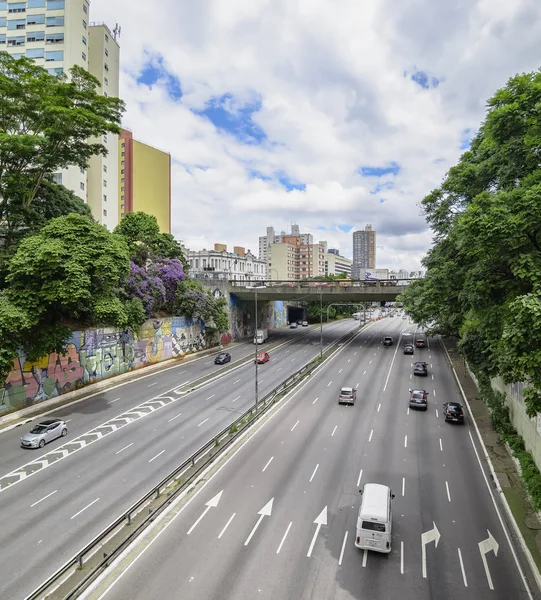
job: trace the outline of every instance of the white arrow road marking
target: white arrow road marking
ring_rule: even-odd
[[[204,517],[211,508],[216,508],[220,500],[223,490],[217,494],[210,500],[205,504],[206,508],[200,516],[195,522],[189,530],[188,529],[187,535],[191,535],[190,534]]]
[[[247,546],[265,516],[271,516],[272,512],[272,507],[274,498],[272,498],[258,513],[260,516],[254,527],[243,545]]]
[[[426,546],[428,543],[435,542],[435,547],[437,548],[441,535],[434,521],[433,524],[433,529],[426,532],[422,533],[421,537],[422,551],[422,572],[423,578],[427,578],[426,563]]]
[[[494,588],[490,572],[488,566],[486,558],[486,554],[491,551],[493,551],[495,556],[497,556],[499,548],[499,545],[490,532],[487,528],[487,532],[489,537],[485,540],[479,542],[479,548],[489,587],[492,591]]]
[[[316,541],[318,535],[321,527],[321,525],[327,525],[327,507],[326,505],[318,516],[314,521],[317,526],[306,557],[310,557]]]
[[[465,587],[468,587],[465,571],[463,561],[461,551],[459,547],[458,549],[458,553],[461,570]]]

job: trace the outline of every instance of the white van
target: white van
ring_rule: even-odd
[[[370,550],[378,552],[387,553],[391,553],[391,539],[392,517],[391,501],[395,497],[390,488],[381,484],[367,483],[361,491],[362,499],[357,522],[355,545],[357,548]]]

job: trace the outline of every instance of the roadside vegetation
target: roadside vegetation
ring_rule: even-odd
[[[136,328],[149,317],[175,315],[204,319],[206,326],[224,332],[228,326],[224,299],[216,299],[196,281],[189,278],[187,264],[182,247],[171,235],[161,233],[155,217],[142,213],[129,213],[112,233],[96,222],[87,205],[72,192],[54,181],[54,174],[70,166],[86,169],[93,155],[107,155],[107,148],[100,142],[105,134],[119,134],[124,105],[121,99],[100,95],[98,80],[82,68],[74,65],[69,75],[53,76],[27,58],[14,59],[5,52],[0,52],[0,380],[5,380],[19,350],[31,361],[53,352],[62,352],[74,329],[109,326],[121,329]]]

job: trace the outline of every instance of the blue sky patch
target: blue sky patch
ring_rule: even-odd
[[[339,230],[345,233],[348,233],[352,228],[352,226],[350,225],[340,225],[341,224],[337,225],[337,227]]]
[[[463,130],[461,136],[460,150],[468,150],[470,147],[472,139],[475,137],[475,131],[470,128],[466,128],[468,129]]]
[[[272,177],[264,175],[264,174],[256,170],[250,169],[249,168],[248,173],[250,179],[259,179],[263,181],[268,181],[272,180]]]
[[[288,192],[295,190],[306,191],[306,184],[302,183],[297,183],[291,180],[287,174],[281,174],[278,179],[280,183]]]
[[[400,172],[401,168],[399,164],[393,161],[388,166],[380,167],[364,166],[360,167],[359,172],[362,176],[367,177],[381,177],[385,175],[391,174],[396,175]]]
[[[441,81],[438,77],[431,76],[422,70],[417,70],[416,67],[413,73],[409,73],[408,71],[404,71],[404,77],[407,78],[408,77],[424,89],[429,89],[438,87]]]
[[[199,110],[191,109],[196,114],[202,116],[209,120],[218,130],[228,133],[236,137],[239,141],[249,144],[258,144],[266,139],[266,134],[252,119],[253,115],[259,111],[262,105],[261,100],[238,107],[235,99],[232,94],[225,94],[221,96],[213,98],[207,102],[204,110]]]
[[[164,83],[169,96],[176,101],[182,97],[182,90],[179,78],[167,71],[163,63],[163,55],[153,58],[147,55],[148,60],[139,74],[136,81],[139,85],[143,84],[150,88],[157,83]]]

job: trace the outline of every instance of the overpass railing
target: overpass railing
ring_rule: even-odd
[[[333,281],[287,280],[259,280],[252,282],[229,280],[230,287],[236,287],[248,289],[253,285],[264,286],[267,288],[278,287],[315,288],[334,288],[353,287],[368,288],[388,287],[392,286],[397,287],[403,287],[415,279],[401,279],[399,280],[393,279],[391,280],[337,280]]]

